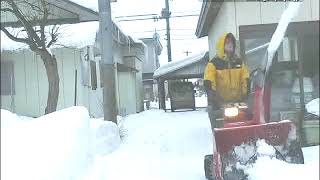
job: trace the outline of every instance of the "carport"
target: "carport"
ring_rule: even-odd
[[[167,110],[173,110],[172,108],[168,109],[166,107],[165,101],[166,99],[166,91],[165,84],[166,80],[167,82],[171,81],[173,84],[175,80],[186,80],[196,78],[203,78],[204,71],[205,67],[208,62],[209,58],[209,53],[207,52],[204,52],[197,54],[178,61],[169,62],[168,64],[162,66],[155,71],[154,74],[153,78],[157,81],[158,86],[159,100],[159,109]],[[171,95],[169,90],[169,95],[171,100],[172,93]],[[170,83],[168,83],[168,86],[170,86]],[[195,110],[195,107],[191,108]]]

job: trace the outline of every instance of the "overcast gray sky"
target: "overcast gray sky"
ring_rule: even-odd
[[[182,59],[186,57],[185,51],[192,51],[191,55],[208,49],[208,45],[207,38],[197,39],[195,35],[195,31],[198,19],[198,16],[190,16],[188,17],[171,18],[170,21],[171,34],[172,56],[173,61]],[[163,50],[160,56],[160,61],[161,65],[167,63],[167,41],[163,38],[166,38],[166,23],[164,19],[157,21],[152,20],[134,21],[122,21],[117,23],[125,33],[135,38],[152,37],[155,28],[160,35],[161,42],[163,46]],[[122,18],[115,18],[119,16],[125,16],[141,14],[157,14],[160,16],[162,8],[165,8],[165,0],[117,0],[117,2],[112,3],[112,15],[117,22]],[[181,15],[199,14],[201,9],[202,1],[198,0],[169,0],[170,10],[172,12],[172,16]]]

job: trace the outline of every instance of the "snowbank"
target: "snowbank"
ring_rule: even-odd
[[[123,119],[121,128],[126,130],[124,139],[118,150],[108,155],[101,160],[105,167],[104,178],[116,180],[125,179],[143,179],[166,180],[174,180],[178,179],[191,180],[204,178],[203,167],[203,157],[212,151],[212,137],[209,120],[207,118],[207,113],[203,111],[175,112],[175,113],[152,109],[138,114],[129,115]]]
[[[319,107],[320,109],[319,102],[319,98],[315,99],[306,104],[306,109],[308,113],[314,114],[318,116],[319,116]]]
[[[1,109],[1,129],[3,128],[7,128],[11,126],[18,125],[18,124],[26,122],[27,121],[24,121],[15,114],[14,114],[7,110],[3,109]]]
[[[16,115],[11,114],[7,111],[1,110],[1,121],[11,121],[16,123],[1,127],[1,173],[1,179],[7,180],[34,179],[32,180],[75,179],[81,176],[81,172],[86,169],[90,159],[90,147],[89,140],[90,136],[89,123],[89,115],[87,111],[84,107],[74,107],[52,113],[32,120],[27,123],[19,123]]]
[[[100,119],[90,119],[87,109],[83,107],[71,107],[37,118],[20,117],[6,110],[1,110],[1,175],[1,179],[6,180],[19,180],[23,179],[42,180],[61,180],[80,179],[87,173],[88,167],[92,164],[94,156],[102,156],[113,151],[119,146],[120,142],[119,131],[117,125],[111,122],[107,122]]]
[[[212,136],[208,116],[205,111],[172,112],[165,112],[161,110],[152,109],[138,114],[134,114],[124,117],[121,121],[121,128],[126,131],[123,141],[117,150],[103,157],[98,158],[91,173],[87,176],[85,180],[89,180],[93,179],[98,180],[110,179],[114,180],[131,179],[173,180],[181,179],[186,180],[194,180],[205,179],[203,167],[203,159],[206,154],[212,153]],[[258,142],[258,161],[251,167],[246,167],[246,171],[249,175],[249,179],[259,180],[270,179],[275,180],[280,179],[298,179],[307,175],[312,180],[319,177],[318,169],[319,157],[319,146],[312,147],[308,149],[304,149],[305,160],[306,164],[302,165],[290,164],[268,157],[275,153],[274,149],[262,140]],[[251,149],[239,149],[238,153],[250,154]]]
[[[107,154],[112,152],[118,148],[120,144],[120,137],[119,130],[118,126],[114,123],[110,121],[105,121],[102,119],[92,119],[91,118],[90,123],[92,130],[93,128],[94,134],[93,140],[95,144],[93,151],[93,154],[97,156],[102,156],[107,155]]]

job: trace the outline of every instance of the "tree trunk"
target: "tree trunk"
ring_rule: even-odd
[[[58,100],[59,94],[59,76],[58,72],[57,63],[55,56],[46,51],[43,51],[40,55],[44,63],[46,70],[48,81],[49,87],[48,94],[47,105],[45,109],[45,114],[47,114],[56,111],[57,107]]]

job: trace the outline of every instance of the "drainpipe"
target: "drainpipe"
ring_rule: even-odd
[[[304,87],[303,76],[304,76],[302,60],[302,47],[300,43],[301,43],[301,39],[298,40],[300,40],[298,44],[298,50],[299,54],[298,59],[299,79],[300,97],[300,103],[299,120],[299,136],[301,145],[304,145],[305,143],[305,134],[303,129],[304,125],[305,108],[304,97]]]

